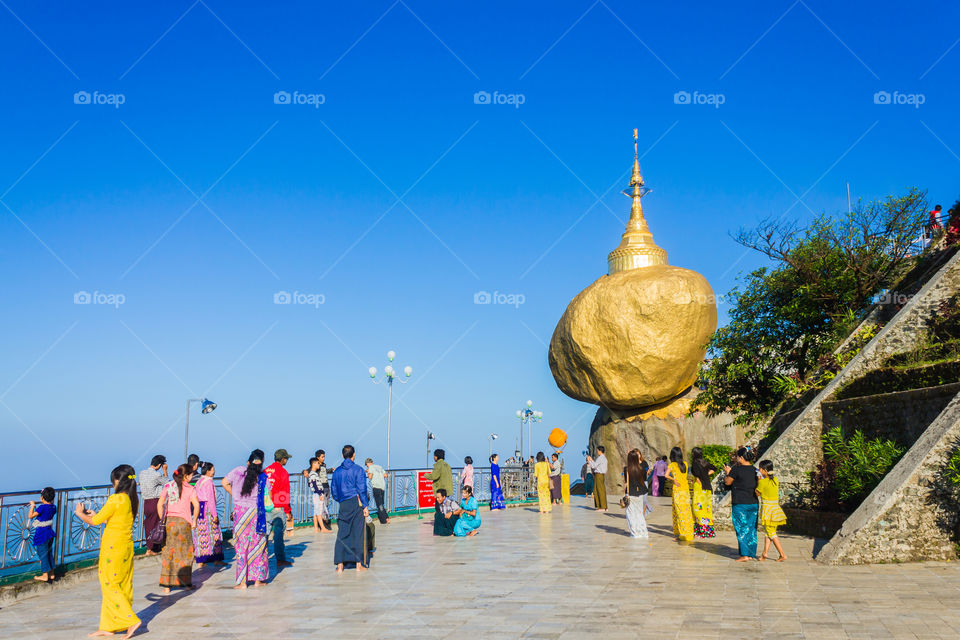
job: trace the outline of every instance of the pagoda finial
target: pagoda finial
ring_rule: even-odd
[[[630,184],[631,189],[622,192],[633,199],[630,217],[618,248],[608,255],[608,273],[612,275],[616,272],[656,265],[667,264],[667,253],[654,242],[642,210],[641,198],[651,191],[645,187],[639,166],[638,143],[638,129],[633,130],[635,155]]]
[[[633,132],[635,156],[630,186],[637,185],[643,186],[643,181],[639,166],[638,151],[638,129],[634,128]]]

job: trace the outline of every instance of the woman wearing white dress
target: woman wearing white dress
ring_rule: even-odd
[[[640,538],[648,538],[648,532],[645,520],[644,508],[645,504],[645,497],[648,491],[646,484],[646,479],[648,472],[646,463],[642,461],[639,451],[635,449],[627,453],[627,463],[624,469],[625,484],[627,497],[626,516],[631,537]]]

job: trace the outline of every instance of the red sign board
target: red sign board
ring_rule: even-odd
[[[427,475],[432,472],[428,470],[420,470],[416,472],[417,476],[417,488],[418,494],[417,509],[435,508],[435,498],[432,481],[427,478]]]

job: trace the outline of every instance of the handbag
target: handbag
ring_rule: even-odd
[[[166,522],[166,514],[155,526],[152,530],[147,533],[146,540],[147,544],[163,546],[165,544],[166,530],[165,524]]]

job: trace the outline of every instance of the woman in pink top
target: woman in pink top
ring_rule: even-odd
[[[181,587],[192,589],[192,567],[194,560],[194,552],[192,528],[196,526],[200,508],[195,489],[189,484],[193,474],[193,467],[182,463],[173,474],[173,480],[163,487],[158,503],[158,513],[161,519],[165,519],[166,538],[162,552],[162,568],[159,585],[164,588],[164,593],[170,593],[170,587]]]
[[[474,470],[472,456],[466,456],[464,460],[465,465],[461,473],[461,488],[468,485],[473,491],[474,483]]]

